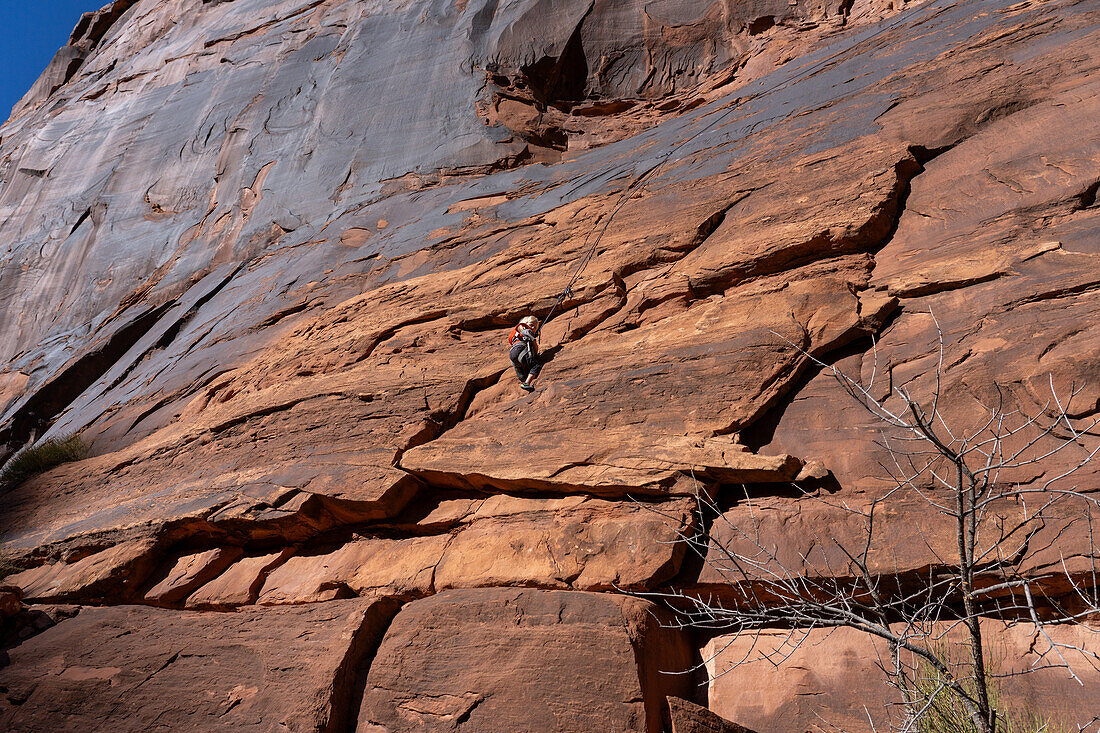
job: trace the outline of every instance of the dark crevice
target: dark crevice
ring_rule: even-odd
[[[398,464],[397,467],[419,480],[423,485],[440,490],[453,491],[482,492],[488,494],[509,494],[542,498],[550,495],[589,496],[605,500],[644,499],[655,501],[690,496],[689,479],[679,472],[672,472],[667,476],[644,485],[610,484],[596,486],[589,483],[577,483],[549,478],[510,479],[476,472],[437,470],[433,469],[412,469]]]
[[[166,406],[178,400],[181,396],[177,394],[172,394],[155,401],[151,406],[147,408],[131,421],[130,425],[123,431],[123,435],[129,434],[134,428],[144,420]]]
[[[653,262],[645,261],[639,262],[637,266],[622,269],[616,273],[620,278],[624,278],[636,272],[656,266],[660,266],[682,259],[705,243],[718,229],[723,223],[728,213],[732,208],[746,199],[756,188],[748,191],[738,192],[734,199],[725,204],[699,224],[690,240],[682,245],[671,245],[669,250],[675,253],[674,257],[660,258]]]
[[[80,215],[76,222],[72,227],[70,231],[70,236],[77,231],[77,230],[81,225],[91,214],[91,208],[88,208]]]
[[[54,376],[41,385],[14,414],[0,431],[0,451],[8,450],[5,460],[18,447],[24,445],[43,433],[63,410],[99,379],[149,331],[176,301],[169,301],[145,312],[107,337],[101,344],[71,361]]]
[[[288,546],[274,559],[269,563],[260,569],[257,576],[249,586],[248,595],[249,600],[247,605],[255,605],[259,597],[260,593],[270,574],[285,563],[294,553],[294,546]]]
[[[507,310],[481,316],[466,318],[448,326],[448,331],[456,335],[460,332],[479,333],[508,329],[515,325],[522,316],[533,314],[548,313],[557,301],[557,294],[527,304],[513,303]],[[573,291],[557,305],[550,321],[543,317],[543,327],[552,320],[561,319],[570,311],[596,302],[613,294],[623,299],[623,287],[618,272],[612,273],[612,283],[596,285],[595,290],[582,296]],[[545,356],[557,349],[550,349],[541,353]],[[651,263],[637,269],[645,269],[655,265]],[[590,330],[596,326],[590,326],[585,330]]]
[[[836,493],[842,486],[830,475],[823,479],[799,479],[788,482],[727,484],[716,486],[714,494],[714,503],[722,513],[737,507],[757,499],[776,499],[799,500]]]
[[[387,328],[372,338],[355,359],[350,363],[348,367],[368,359],[381,344],[393,337],[401,330],[410,326],[425,323],[445,317],[447,314],[447,310],[439,310],[420,314],[412,318],[407,319]]]
[[[657,589],[658,594],[679,586],[697,584],[705,564],[705,547],[718,514],[714,509],[716,505],[711,501],[695,501],[694,532],[683,543],[686,550],[680,564],[679,570],[672,578]],[[718,486],[706,487],[705,491],[717,499],[725,493]]]
[[[771,185],[769,182],[758,187],[736,192],[733,197],[697,226],[696,231],[688,242],[681,246],[673,246],[672,248],[678,255],[677,259],[681,259],[703,245],[718,229],[723,223],[730,210],[745,200],[752,194]]]
[[[548,501],[579,497],[604,501],[608,498],[591,492],[545,491],[534,493],[519,491],[496,491],[465,489],[455,489],[431,486],[423,489],[417,496],[417,501],[408,505],[405,510],[390,519],[342,527],[322,537],[339,545],[348,542],[353,534],[394,539],[407,539],[416,537],[435,536],[449,532],[466,523],[470,514],[451,516],[429,523],[424,521],[445,502],[468,500],[472,502],[481,502],[492,497],[505,497],[529,499],[533,497]],[[683,496],[639,496],[629,495],[623,498],[634,505],[645,507],[656,507],[670,501],[682,500]]]
[[[908,199],[912,189],[912,181],[925,170],[925,166],[937,157],[953,148],[957,143],[932,149],[917,145],[907,146],[912,159],[904,159],[895,165],[897,184],[894,192],[881,210],[881,215],[888,225],[885,231],[876,237],[877,241],[866,250],[873,254],[879,252],[891,242],[896,234],[907,205]],[[878,233],[873,230],[880,229],[881,223],[874,220],[864,227],[872,229],[872,235]]]
[[[468,722],[470,717],[473,712],[484,700],[485,698],[479,697],[474,700],[472,705],[468,709],[455,719],[455,726]]]
[[[364,619],[336,673],[330,706],[331,716],[327,724],[321,730],[327,733],[355,733],[366,688],[367,677],[383,638],[406,600],[390,597],[373,602],[365,612]]]
[[[140,364],[145,357],[155,351],[166,349],[186,325],[193,319],[200,309],[223,289],[241,269],[242,265],[224,277],[222,281],[209,292],[201,297],[164,332],[159,339],[142,354],[137,356],[125,370],[104,389],[104,393],[113,389],[123,382]]]
[[[322,392],[294,398],[286,401],[273,404],[231,417],[205,430],[206,435],[215,435],[257,418],[264,417],[289,410],[307,401],[332,397],[345,397],[344,393],[339,391],[332,392]],[[121,464],[117,470],[129,464]]]
[[[928,163],[957,146],[962,140],[949,144],[933,148],[928,148],[921,145],[910,145],[908,148],[921,167],[923,173],[923,167]]]
[[[269,327],[292,315],[297,314],[314,306],[320,303],[320,300],[311,300],[307,298],[303,298],[295,304],[282,308],[256,324],[249,330],[256,331]],[[364,259],[372,259],[379,256],[376,254]]]
[[[650,600],[661,599],[670,609],[687,609],[684,598],[702,599],[713,608],[734,609],[747,603],[766,603],[771,599],[765,588],[774,581],[760,579],[750,564],[737,568],[725,564],[721,579],[705,583],[684,584],[653,593]],[[1041,619],[1066,618],[1083,611],[1083,599],[1074,589],[1089,585],[1090,571],[1082,571],[1059,577],[1036,570],[1028,573],[1034,579],[1031,584],[1036,613]],[[948,562],[938,559],[924,567],[879,573],[874,576],[877,592],[891,605],[900,599],[925,596],[942,578],[958,571]],[[1032,621],[1031,611],[1017,599],[1006,607],[1005,600],[1014,596],[1011,588],[985,593],[980,589],[1004,582],[1003,570],[995,562],[976,569],[976,593],[980,615],[1007,621]],[[791,579],[806,577],[811,587],[817,585],[822,577],[828,578],[829,594],[865,593],[864,580],[854,572],[847,574],[830,569],[827,575],[810,559],[801,568],[783,568]],[[935,601],[945,622],[966,617],[961,598],[957,590],[938,593]],[[737,616],[729,616],[731,624],[727,630],[716,624],[700,631],[704,641],[738,628]],[[901,616],[899,606],[885,609],[889,623],[912,621]],[[805,554],[810,558],[818,551],[816,546]],[[786,628],[781,622],[769,628]],[[643,592],[636,594],[645,598],[651,595]]]
[[[698,226],[695,234],[688,248],[689,251],[694,250],[711,236],[723,222],[729,209],[737,202],[735,201],[711,215]]]
[[[692,283],[692,289],[698,299],[725,292],[730,288],[747,280],[773,275],[838,256],[862,253],[874,255],[888,245],[897,232],[911,189],[912,180],[924,170],[924,164],[955,146],[951,145],[931,150],[920,146],[909,146],[908,150],[910,154],[895,164],[895,182],[885,199],[865,222],[850,236],[835,238],[830,231],[825,231],[803,242],[777,250],[742,266],[728,269]]]
[[[773,441],[775,432],[787,410],[809,384],[822,373],[824,369],[852,356],[864,354],[874,347],[873,337],[886,332],[903,312],[902,308],[897,308],[871,333],[864,332],[856,340],[845,341],[834,348],[814,357],[826,364],[826,368],[808,359],[804,361],[785,387],[770,404],[765,405],[753,420],[743,427],[739,433],[741,442],[757,453]]]
[[[123,435],[127,435],[146,419],[168,405],[186,398],[197,393],[208,386],[219,377],[229,372],[228,368],[216,369],[212,367],[207,373],[201,375],[183,390],[162,397],[147,408],[131,421],[130,425],[123,431]]]
[[[520,305],[510,310],[487,315],[464,319],[448,327],[449,331],[456,334],[460,332],[473,333],[501,330],[514,326],[520,318],[533,312],[538,312],[548,309],[549,305],[543,307],[526,305]],[[558,314],[588,303],[577,298],[562,302],[558,309]],[[550,299],[543,301],[549,303]]]
[[[1098,190],[1100,190],[1100,178],[1077,196],[1078,203],[1076,209],[1081,210],[1091,208],[1096,204]]]
[[[750,36],[758,35],[765,32],[775,26],[776,22],[774,16],[760,16],[753,19],[747,24],[747,31]]]
[[[1038,104],[1038,100],[1029,98],[1013,98],[988,109],[978,115],[974,122],[975,126],[985,126],[997,120],[1005,118],[1034,106]]]
[[[243,266],[242,264],[232,272],[225,276],[223,280],[209,292],[196,301],[189,310],[180,317],[172,326],[168,328],[158,341],[153,345],[152,350],[162,350],[167,348],[186,325],[192,321],[202,307],[222,291],[229,282],[233,279]]]
[[[430,414],[421,430],[411,437],[405,445],[397,451],[392,466],[404,470],[399,464],[405,452],[435,440],[462,421],[476,397],[480,392],[497,383],[507,370],[499,370],[491,374],[470,379],[466,383],[453,408],[447,411],[437,411]]]
[[[1021,306],[1044,301],[1061,299],[1100,290],[1100,281],[1095,280],[1065,288],[1037,293],[1006,303],[998,308],[997,312],[1002,313],[1009,312],[1013,309]]]
[[[957,142],[937,148],[931,149],[918,145],[907,146],[910,157],[904,158],[895,165],[896,182],[894,189],[872,217],[859,231],[856,236],[858,246],[857,250],[875,254],[887,246],[893,239],[897,232],[911,192],[913,180],[925,171],[925,166],[934,159],[953,148]]]
[[[24,605],[16,614],[5,619],[0,619],[0,671],[7,665],[10,659],[7,651],[15,648],[31,638],[56,625],[76,616],[80,610],[80,606],[60,605],[53,605],[43,608],[32,608]],[[9,700],[14,704],[21,704],[23,700]],[[0,687],[0,694],[6,691]]]
[[[520,67],[520,71],[524,76],[535,98],[545,106],[557,106],[567,111],[575,103],[585,99],[589,69],[587,59],[584,51],[581,31],[585,20],[595,5],[592,3],[571,34],[559,57],[544,57],[527,66]]]

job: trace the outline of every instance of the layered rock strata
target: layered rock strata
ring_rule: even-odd
[[[841,565],[822,540],[858,537],[862,526],[843,508],[886,497],[877,426],[810,357],[875,383],[878,398],[900,384],[922,399],[940,384],[945,422],[968,427],[989,403],[1035,415],[1049,409],[1049,394],[1084,385],[1067,411],[1087,453],[1100,400],[1095,300],[1100,269],[1099,11],[1089,2],[692,2],[345,2],[340,0],[118,1],[88,17],[0,131],[0,459],[47,437],[80,433],[92,457],[55,468],[1,494],[0,549],[26,604],[78,604],[16,633],[0,671],[0,727],[15,730],[72,727],[333,730],[811,730],[821,716],[855,732],[868,718],[846,716],[853,698],[888,701],[863,663],[874,648],[841,633],[802,647],[805,659],[766,674],[750,664],[718,677],[743,641],[664,627],[664,610],[623,592],[676,591],[733,599],[736,588],[687,552],[681,537],[746,525],[765,533],[792,571],[821,577]],[[905,582],[950,556],[950,536],[910,492],[889,494],[885,540],[873,548],[877,571]],[[503,350],[508,330],[523,313],[545,314],[575,273],[577,280],[541,336],[548,364],[534,396],[519,393]],[[1022,569],[1042,585],[1057,567],[1083,582],[1092,565],[1080,512],[1069,505]],[[1067,451],[1004,480],[1031,483],[1080,461]],[[1059,698],[1069,683],[1052,672],[1027,692],[1040,702]],[[695,516],[701,492],[722,507],[722,518]],[[1025,652],[1019,625],[1003,633],[1014,660]],[[1080,489],[1095,491],[1098,463],[1074,476]]]

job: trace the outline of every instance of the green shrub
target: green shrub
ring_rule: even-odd
[[[79,460],[87,456],[89,452],[88,447],[80,436],[75,434],[70,436],[49,439],[37,445],[26,448],[15,455],[0,472],[0,489],[11,489],[21,484],[30,478],[63,463]]]
[[[977,733],[978,729],[967,713],[961,701],[950,690],[944,689],[942,675],[929,664],[923,662],[918,666],[914,689],[918,700],[922,701],[918,707],[924,707],[924,701],[932,700],[916,723],[916,733]],[[987,650],[986,655],[991,668],[987,674],[989,699],[992,708],[998,711],[996,733],[1070,733],[1071,728],[1053,721],[1028,707],[1021,709],[1006,703],[1001,683],[1003,678],[997,676],[997,669],[1003,665],[1003,657]],[[946,644],[936,644],[934,649],[938,657],[944,660],[956,671],[968,693],[973,695],[976,690],[976,679],[966,676],[967,665],[959,647],[951,648]],[[1071,731],[1078,731],[1075,725]]]

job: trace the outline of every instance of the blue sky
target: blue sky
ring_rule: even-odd
[[[26,92],[45,68],[58,48],[64,45],[82,13],[102,7],[110,0],[0,0],[0,70],[0,122],[8,117],[12,107]]]

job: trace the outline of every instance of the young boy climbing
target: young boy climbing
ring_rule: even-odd
[[[520,387],[526,391],[530,392],[534,391],[533,380],[537,378],[542,368],[542,364],[539,358],[537,345],[539,321],[534,315],[528,315],[522,319],[512,331],[508,340],[510,349],[509,355],[520,383]]]

